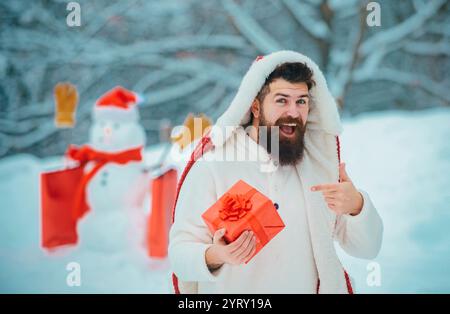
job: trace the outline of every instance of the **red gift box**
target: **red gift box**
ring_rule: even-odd
[[[246,262],[247,263],[273,238],[282,230],[285,226],[272,201],[253,187],[239,179],[225,194],[220,197],[218,201],[203,213],[202,217],[210,230],[213,233],[220,229],[225,228],[226,230],[224,237],[227,243],[233,242],[246,230],[252,230],[257,238],[256,251]]]

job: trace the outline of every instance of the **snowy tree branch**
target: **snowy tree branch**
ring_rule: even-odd
[[[316,38],[324,40],[329,38],[331,32],[328,26],[319,16],[313,6],[307,3],[302,3],[297,0],[283,0],[283,2],[288,9],[292,13],[296,20],[303,28],[306,31],[312,36]]]
[[[404,44],[403,49],[407,52],[418,55],[435,56],[443,55],[446,56],[450,56],[450,42],[442,40],[439,42],[423,42],[409,41]]]
[[[398,84],[410,86],[421,89],[425,91],[429,94],[443,100],[448,104],[450,104],[450,96],[448,92],[448,87],[441,84],[437,82],[433,81],[428,77],[415,73],[407,72],[395,69],[385,68],[381,68],[372,75],[361,77],[355,76],[354,79],[355,82],[360,83],[365,81],[382,80],[390,81]]]
[[[266,54],[279,50],[283,47],[273,38],[248,14],[241,8],[232,0],[222,0],[223,6],[230,16],[234,24],[237,28],[243,35],[246,38],[260,51]]]
[[[385,31],[380,32],[368,39],[362,44],[359,52],[362,56],[366,56],[380,48],[390,45],[402,40],[422,27],[425,22],[436,14],[437,12],[446,2],[445,0],[437,0],[428,2],[416,13],[412,16],[401,23]]]

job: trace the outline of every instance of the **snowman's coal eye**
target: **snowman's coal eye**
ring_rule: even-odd
[[[113,127],[114,129],[118,129],[120,126],[120,124],[118,123],[114,123]]]

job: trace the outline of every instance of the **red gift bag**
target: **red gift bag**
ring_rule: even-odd
[[[126,164],[130,161],[138,161],[142,160],[142,147],[138,147],[123,151],[113,153],[98,151],[88,145],[80,147],[70,145],[65,155],[71,159],[79,162],[79,166],[74,168],[45,173],[41,174],[41,202],[42,246],[50,249],[58,246],[77,243],[78,238],[76,229],[77,221],[85,215],[90,209],[87,203],[86,196],[86,189],[90,181],[101,168],[108,163]],[[93,162],[93,167],[85,173],[84,169],[88,162]]]
[[[56,171],[43,173],[41,175],[41,241],[43,247],[49,249],[64,245],[76,244],[78,240],[76,225],[77,221],[73,214],[77,188],[84,175],[83,171],[84,167],[78,165],[78,167]],[[88,207],[87,203],[83,201],[80,205],[83,211],[87,211]]]
[[[177,181],[177,171],[172,169],[171,169],[153,180],[151,192],[152,196],[151,212],[148,218],[147,231],[147,243],[148,255],[153,258],[164,258],[167,256],[169,236],[169,231],[171,223],[171,211],[174,205],[176,193]]]

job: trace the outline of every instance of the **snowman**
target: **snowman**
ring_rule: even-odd
[[[132,250],[144,250],[145,212],[143,207],[145,195],[148,190],[149,183],[143,160],[131,159],[121,163],[113,162],[108,162],[99,169],[92,178],[86,188],[86,198],[91,210],[78,222],[78,231],[80,239],[80,248],[106,252],[128,252]],[[94,107],[93,114],[93,124],[90,130],[89,144],[96,152],[127,156],[138,151],[141,155],[146,139],[144,129],[140,124],[137,106],[139,99],[138,95],[121,87],[115,87],[99,98]],[[89,163],[86,168],[92,167]]]

